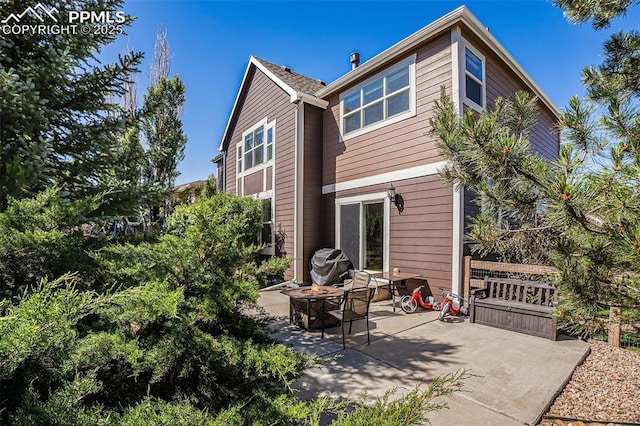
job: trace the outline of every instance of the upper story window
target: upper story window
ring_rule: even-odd
[[[415,55],[378,74],[340,96],[341,104],[341,127],[343,139],[362,134],[406,118],[415,114]]]
[[[242,142],[237,143],[237,173],[239,174],[258,166],[264,165],[273,159],[273,148],[275,135],[275,122],[267,123],[266,118],[243,133]]]
[[[464,42],[464,67],[462,71],[464,76],[464,84],[463,82],[464,91],[463,102],[467,105],[475,110],[480,111],[484,109],[486,101],[485,68],[485,57],[478,51],[466,42]]]

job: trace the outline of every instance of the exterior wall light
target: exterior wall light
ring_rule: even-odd
[[[396,189],[393,184],[392,182],[387,190],[387,194],[390,201],[395,205],[398,210],[399,214],[400,212],[401,214],[404,209],[404,201],[401,195],[396,193]]]

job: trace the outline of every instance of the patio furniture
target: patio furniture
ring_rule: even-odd
[[[362,320],[366,320],[367,336],[368,345],[370,344],[369,323],[369,309],[371,301],[376,289],[366,286],[361,288],[357,288],[345,291],[343,296],[341,309],[327,312],[331,315],[341,321],[343,349],[346,348],[345,339],[345,323],[349,321],[349,335],[352,331],[353,321]]]
[[[396,310],[396,294],[399,298],[401,296],[399,292],[401,288],[406,288],[407,280],[414,278],[420,278],[421,274],[404,273],[389,271],[385,271],[387,272],[377,273],[372,276],[375,278],[381,278],[389,282],[387,283],[381,284],[378,286],[384,286],[388,285],[392,296],[392,302],[393,312],[397,311]]]
[[[343,294],[343,290],[329,286],[322,286],[312,285],[313,286],[284,290],[281,292],[289,297],[290,305],[290,323],[295,323],[304,329],[309,330],[328,327],[337,325],[338,321],[333,317],[327,314],[327,308],[332,309],[338,306],[338,300],[340,300]]]
[[[553,315],[557,301],[557,291],[554,286],[536,281],[525,281],[512,279],[485,277],[484,288],[471,291],[470,310],[470,322],[492,326],[531,335],[548,338],[553,341],[557,340],[558,332],[555,319]]]
[[[368,287],[371,281],[371,275],[364,271],[358,271],[354,273],[353,278],[349,281],[345,281],[344,285],[343,290],[348,290]]]

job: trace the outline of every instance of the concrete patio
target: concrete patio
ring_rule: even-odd
[[[303,397],[325,394],[356,399],[366,390],[369,397],[378,397],[396,386],[403,393],[412,390],[417,383],[428,383],[438,376],[464,369],[475,376],[465,381],[464,390],[445,399],[451,409],[431,413],[430,420],[433,425],[510,425],[535,424],[570,377],[574,369],[588,353],[588,345],[582,341],[561,337],[557,342],[489,327],[469,323],[468,318],[448,317],[445,322],[437,321],[437,312],[420,310],[410,316],[399,310],[392,312],[391,300],[372,303],[370,323],[371,344],[367,345],[365,321],[354,322],[352,335],[347,335],[347,349],[343,351],[341,327],[325,329],[325,338],[321,339],[320,331],[306,331],[288,322],[289,299],[277,290],[261,292],[258,303],[268,314],[277,318],[273,325],[276,338],[302,352],[324,356],[339,356],[335,360],[309,370],[297,385]]]

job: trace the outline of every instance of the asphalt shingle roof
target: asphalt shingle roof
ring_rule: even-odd
[[[326,86],[318,81],[292,71],[288,71],[279,66],[259,58],[254,58],[258,61],[277,77],[296,91],[311,95]]]

